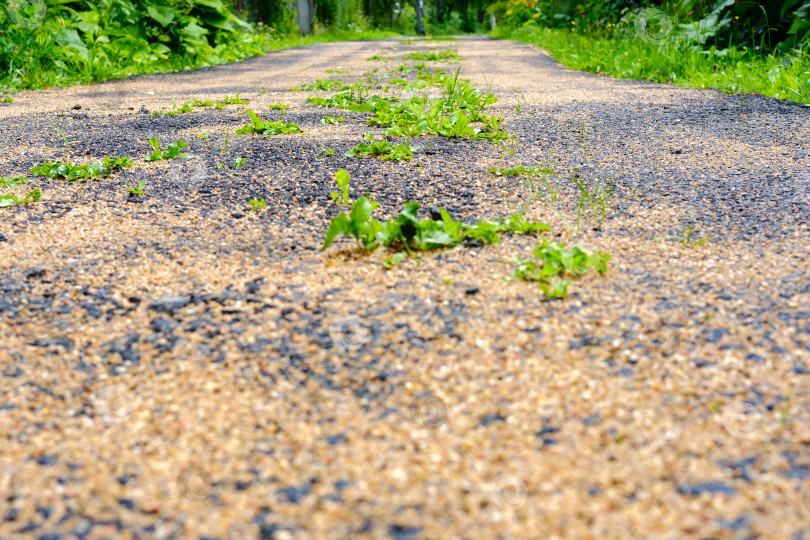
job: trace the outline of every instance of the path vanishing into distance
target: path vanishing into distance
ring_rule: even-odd
[[[3,194],[41,189],[41,202],[0,210],[0,538],[315,538],[801,538],[810,535],[810,109],[785,101],[606,78],[567,70],[532,46],[472,37],[454,41],[337,43],[290,49],[228,66],[56,90],[20,93],[0,109],[0,176],[20,176],[42,162],[91,162],[110,156],[132,156],[135,166],[84,183],[41,178]],[[419,137],[414,161],[396,162],[342,156],[363,140],[371,114],[316,107],[305,100],[335,92],[287,90],[323,78],[353,82],[398,68],[404,53],[457,49],[461,64],[433,62],[499,98],[487,111],[504,117],[503,129],[517,137],[512,143]],[[347,237],[320,251],[331,219],[344,209],[330,198],[339,168],[351,174],[351,197],[371,196],[380,217],[394,217],[408,200],[445,209],[465,223],[502,218],[525,207],[527,217],[552,226],[542,235],[501,235],[501,243],[427,252],[384,271],[385,247],[366,255]],[[511,280],[516,256],[528,259],[543,237],[610,253],[608,271],[572,280],[567,300],[547,300],[534,282]],[[243,108],[300,125],[303,134],[236,136],[234,130],[249,123]],[[213,100],[237,94],[251,103],[170,116],[171,98]],[[153,135],[165,146],[182,139],[197,158],[147,162]],[[613,187],[600,225],[601,206],[585,201],[576,232],[580,190],[575,183]],[[549,167],[557,173],[532,178],[539,196],[533,200],[527,176],[497,176],[488,170],[516,165]],[[346,117],[339,125],[322,125],[324,114]],[[266,200],[266,208],[250,212],[253,198]],[[286,115],[268,107],[276,102],[290,106]],[[143,179],[144,196],[128,194]],[[682,222],[695,227],[687,243]]]

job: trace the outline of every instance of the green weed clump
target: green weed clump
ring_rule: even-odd
[[[612,255],[598,251],[588,255],[581,246],[576,245],[569,248],[564,243],[550,242],[544,239],[542,243],[535,248],[533,254],[539,260],[517,258],[514,262],[517,266],[512,277],[528,281],[537,282],[541,291],[549,298],[566,298],[568,288],[572,282],[560,278],[564,277],[578,278],[592,271],[596,271],[600,274],[607,272],[607,265]]]
[[[416,146],[412,146],[408,144],[400,144],[394,145],[384,139],[374,142],[372,133],[367,133],[366,136],[368,143],[361,143],[343,154],[348,157],[357,157],[361,158],[370,157],[375,157],[384,160],[402,161],[413,159],[413,153],[422,147]]]
[[[286,123],[279,121],[264,121],[254,112],[250,110],[244,110],[251,120],[251,124],[245,126],[235,131],[236,135],[253,134],[261,134],[269,136],[281,134],[300,133],[301,131],[300,127],[293,123]]]
[[[160,143],[156,137],[149,138],[150,145],[154,148],[154,152],[144,160],[149,161],[156,161],[179,158],[190,159],[193,157],[187,153],[183,153],[180,151],[184,148],[188,148],[188,144],[183,141],[179,141],[168,145],[165,151],[161,151]]]
[[[90,178],[110,175],[115,171],[120,170],[125,167],[130,167],[133,163],[131,158],[127,157],[107,157],[101,162],[94,162],[83,165],[77,165],[74,163],[46,163],[33,167],[31,171],[31,176],[38,176],[47,177],[53,179],[65,179],[71,181],[84,181]]]
[[[505,220],[483,221],[472,224],[468,224],[455,220],[443,209],[438,209],[439,219],[418,219],[419,202],[407,202],[397,217],[383,222],[373,217],[374,210],[378,207],[378,203],[370,201],[366,195],[354,201],[348,214],[344,213],[338,214],[332,221],[327,232],[322,250],[326,250],[339,235],[353,237],[361,248],[370,252],[381,246],[403,249],[410,254],[414,251],[424,251],[449,248],[463,243],[466,239],[479,241],[484,244],[494,244],[500,241],[499,233],[508,232],[522,234],[551,230],[548,225],[537,222],[530,222],[521,216],[511,216]],[[333,193],[332,198],[345,204],[349,203],[348,189],[349,185],[349,175],[340,170],[336,177],[342,194]]]
[[[33,190],[23,197],[21,197],[14,195],[0,195],[0,208],[10,207],[16,205],[23,205],[38,202],[41,197],[41,193],[38,188]]]

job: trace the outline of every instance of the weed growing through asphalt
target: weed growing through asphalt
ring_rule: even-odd
[[[525,104],[525,98],[523,94],[523,93],[516,89],[512,89],[519,97],[521,101],[515,106],[515,110],[516,114],[521,114],[522,110],[521,102]]]
[[[297,133],[301,132],[300,127],[293,123],[285,123],[280,121],[276,122],[272,121],[264,121],[254,112],[250,110],[244,110],[251,120],[252,123],[239,129],[235,132],[238,135],[257,133],[269,136],[281,134]]]
[[[391,257],[385,258],[382,264],[384,269],[389,270],[403,262],[407,256],[407,254],[403,252],[399,252],[401,253],[397,253]]]
[[[404,144],[393,145],[384,138],[378,141],[373,141],[373,133],[365,133],[368,143],[361,143],[343,154],[348,157],[357,157],[361,158],[370,157],[376,157],[380,159],[398,161],[409,160],[413,160],[413,152],[419,150],[421,147]]]
[[[500,241],[499,233],[524,234],[550,230],[548,225],[537,222],[530,222],[521,216],[511,216],[505,220],[482,221],[472,224],[467,224],[454,220],[444,209],[436,209],[431,211],[432,218],[418,219],[419,202],[407,202],[396,218],[383,222],[375,219],[372,215],[378,204],[369,200],[366,195],[354,201],[349,214],[340,213],[331,222],[325,238],[322,250],[327,249],[339,235],[353,237],[361,248],[370,252],[381,246],[401,248],[411,254],[413,250],[424,251],[453,247],[462,243],[467,239],[486,244],[494,244]],[[348,188],[350,180],[348,174],[335,177],[342,191],[344,185],[343,201],[348,201]]]
[[[335,192],[329,193],[332,199],[340,204],[350,205],[351,201],[349,195],[350,175],[343,169],[339,169],[336,174],[336,181],[341,192],[340,194]]]
[[[606,184],[604,180],[597,177],[593,182],[589,182],[578,175],[578,171],[575,169],[570,178],[580,191],[580,197],[577,208],[576,230],[579,231],[580,221],[581,216],[584,209],[585,201],[590,202],[592,210],[598,214],[598,227],[602,227],[601,226],[609,208],[609,202],[612,196],[614,183],[612,179]]]
[[[268,107],[272,110],[279,110],[283,116],[287,114],[287,109],[289,109],[289,105],[285,105],[278,103],[273,103]]]
[[[257,199],[255,198],[248,201],[250,205],[250,211],[257,211],[266,208],[266,202],[264,198]]]
[[[376,54],[366,59],[368,61],[382,61],[386,62],[388,61],[385,57],[380,54]]]
[[[10,97],[6,97],[1,99],[0,98],[0,103],[13,103],[14,101],[14,99]]]
[[[326,69],[325,72],[327,74],[348,74],[350,70],[332,69]]]
[[[516,134],[505,134],[507,135],[501,139],[503,140],[496,140],[495,144],[500,147],[503,151],[505,157],[514,157],[519,146],[519,142]]]
[[[15,195],[0,195],[0,208],[8,207],[16,205],[23,205],[38,202],[41,197],[41,191],[37,188],[28,193],[26,196],[22,197]]]
[[[291,88],[290,91],[332,91],[341,89],[346,85],[338,80],[320,79],[316,79],[316,81],[309,83],[303,83],[300,88]]]
[[[337,153],[334,149],[330,148],[326,148],[322,145],[319,147],[322,153],[314,158],[317,160],[323,159],[327,157],[333,156]]]
[[[684,215],[679,218],[681,225],[681,233],[678,235],[668,235],[654,238],[645,244],[646,245],[659,240],[674,240],[679,242],[685,248],[697,247],[709,241],[709,236],[696,241],[692,241],[692,238],[696,224],[688,222]]]
[[[165,151],[161,151],[160,144],[156,137],[152,137],[148,140],[154,149],[153,153],[144,160],[149,161],[156,161],[179,158],[189,159],[193,157],[186,153],[180,152],[184,148],[188,148],[188,144],[183,141],[178,141],[167,146]]]
[[[338,117],[326,115],[328,116],[323,117],[321,121],[322,124],[327,125],[336,125],[345,120],[343,116]]]
[[[229,149],[229,143],[230,125],[226,130],[226,134],[224,142],[224,147],[217,149],[224,153],[228,153]]]
[[[544,238],[543,242],[534,249],[533,254],[540,262],[529,259],[516,258],[514,262],[517,266],[512,278],[538,283],[540,289],[546,297],[558,299],[566,298],[568,288],[572,282],[559,278],[566,277],[577,278],[593,270],[603,275],[607,270],[607,265],[612,255],[598,251],[588,255],[581,246],[576,245],[569,248],[564,243],[550,242]]]
[[[248,158],[242,157],[235,159],[234,166],[236,168],[240,168],[246,163],[247,159]]]
[[[0,188],[12,188],[17,187],[21,185],[31,183],[26,177],[23,176],[19,177],[0,177]]]
[[[199,138],[207,140],[211,136],[208,134],[197,134],[196,136]]]
[[[554,170],[549,168],[533,167],[526,167],[522,165],[518,165],[510,168],[503,169],[492,167],[488,170],[497,176],[514,175],[520,175],[537,176],[543,174],[557,174]]]
[[[69,141],[62,130],[58,125],[53,122],[49,120],[47,120],[47,121],[57,132],[60,137],[61,138],[68,149],[72,149]],[[63,123],[64,121],[64,112],[63,114]]]
[[[238,93],[233,97],[227,96],[221,101],[217,100],[215,108],[217,109],[221,109],[230,104],[234,104],[239,105],[244,104],[248,104],[250,100],[240,98],[240,94]]]
[[[446,49],[446,50],[423,52],[412,52],[402,56],[403,59],[408,60],[435,61],[458,61],[462,60],[455,49]]]
[[[47,177],[53,179],[57,179],[62,178],[71,181],[83,181],[89,178],[100,176],[106,176],[125,167],[132,166],[132,159],[127,157],[121,157],[117,158],[107,157],[101,162],[94,162],[83,165],[77,165],[74,163],[46,163],[33,167],[30,175]]]
[[[139,197],[144,195],[145,180],[140,180],[135,188],[131,187],[126,188],[129,193],[130,193],[130,197]]]

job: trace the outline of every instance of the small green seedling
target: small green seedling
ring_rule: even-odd
[[[178,141],[168,145],[165,151],[161,151],[159,140],[155,137],[151,137],[149,142],[155,150],[149,157],[145,158],[146,161],[155,161],[178,158],[192,159],[192,156],[186,153],[182,153],[179,151],[183,148],[188,148],[188,144],[182,141]]]
[[[220,162],[217,163],[217,168],[221,169],[225,167],[225,164]]]
[[[357,157],[361,158],[370,157],[376,157],[383,160],[387,160],[400,161],[413,159],[413,153],[421,148],[421,147],[404,144],[393,145],[383,138],[381,141],[374,141],[372,132],[364,134],[369,143],[362,143],[343,154],[348,157]]]
[[[345,74],[349,73],[349,70],[333,69],[326,69],[325,72],[327,74]]]
[[[287,110],[289,107],[289,105],[285,105],[278,103],[272,103],[269,108],[272,110],[280,110],[282,115],[286,115],[287,114]]]
[[[519,97],[521,101],[525,103],[525,98],[523,94],[523,93],[516,89],[512,89]],[[521,103],[519,102],[515,107],[515,112],[519,115],[522,111]]]
[[[30,183],[27,177],[21,176],[19,177],[0,177],[0,188],[13,188],[21,185]]]
[[[376,54],[366,59],[368,61],[382,61],[386,62],[388,61],[385,57],[380,54]]]
[[[1,99],[0,98],[0,103],[13,103],[14,101],[14,99],[10,97],[6,97]]]
[[[681,236],[675,238],[680,240],[682,246],[687,248],[699,246],[709,241],[709,237],[705,237],[699,240],[692,242],[691,240],[695,227],[695,223],[687,223],[686,217],[682,216],[680,218],[682,229]]]
[[[144,195],[145,180],[140,180],[135,188],[129,187],[125,188],[130,192],[130,197],[139,197]]]
[[[227,96],[221,101],[217,100],[215,108],[217,109],[221,109],[230,104],[248,104],[250,100],[246,99],[241,99],[238,92],[234,97]]]
[[[351,205],[351,200],[349,196],[350,175],[344,169],[340,169],[336,174],[336,181],[341,192],[341,195],[335,192],[329,193],[332,199],[340,204]]]
[[[288,123],[268,121],[263,121],[257,114],[250,110],[244,110],[251,120],[252,123],[239,129],[235,132],[238,135],[258,133],[270,136],[279,134],[300,133],[301,131],[300,127],[293,123]]]
[[[247,159],[248,158],[242,157],[236,159],[234,164],[235,168],[240,168],[246,163]]]
[[[540,289],[547,298],[561,299],[566,298],[571,281],[555,279],[564,276],[578,278],[593,270],[601,274],[607,273],[607,264],[611,258],[610,254],[598,252],[588,255],[581,246],[576,245],[569,248],[563,243],[549,242],[545,239],[542,244],[538,245],[532,254],[540,260],[540,265],[531,260],[518,258],[513,262],[518,265],[512,277],[527,281],[538,282]]]
[[[522,165],[518,165],[507,169],[503,169],[492,167],[488,171],[496,175],[496,176],[519,175],[538,176],[542,174],[556,174],[555,170],[549,168],[533,167],[529,168]]]
[[[208,134],[198,134],[196,135],[198,138],[205,139],[209,139],[210,135]]]
[[[338,117],[332,116],[325,116],[321,121],[322,124],[329,125],[327,124],[336,125],[340,123],[338,122],[344,121],[344,117],[342,116]]]
[[[46,163],[33,167],[30,175],[47,177],[53,179],[63,178],[72,181],[83,181],[89,178],[109,175],[113,172],[132,165],[132,159],[127,157],[121,157],[117,158],[107,157],[101,162],[95,162],[84,165],[77,165],[74,163]]]
[[[322,146],[320,146],[320,148],[322,152],[323,153],[315,158],[317,160],[323,159],[327,157],[334,156],[336,152],[335,150],[330,148],[326,148]]]
[[[450,49],[445,50],[424,52],[414,52],[404,55],[402,58],[406,60],[439,61],[459,61],[463,59],[458,54],[456,50]]]
[[[403,262],[407,256],[407,254],[403,252],[400,252],[391,257],[386,258],[383,262],[383,269],[389,270]]]
[[[41,197],[41,193],[38,188],[33,190],[24,197],[20,197],[15,195],[0,195],[0,208],[8,207],[16,205],[23,205],[38,202]]]
[[[70,143],[65,135],[58,125],[57,125],[49,120],[46,121],[57,131],[57,132],[62,139],[67,148],[70,149],[71,147]]]
[[[253,211],[257,211],[265,208],[266,206],[266,202],[264,198],[256,199],[255,198],[248,201],[251,207],[250,210]]]
[[[268,91],[264,89],[260,89],[259,91],[259,95],[267,94],[268,92]]]
[[[230,125],[226,130],[226,135],[223,148],[219,148],[219,150],[225,153],[229,152],[229,141]]]
[[[345,86],[340,80],[318,79],[311,83],[303,83],[300,88],[291,88],[290,91],[332,91],[337,90]]]

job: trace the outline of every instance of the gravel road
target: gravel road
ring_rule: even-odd
[[[135,167],[86,183],[41,179],[3,194],[42,190],[40,203],[0,209],[0,538],[517,538],[801,538],[810,536],[810,109],[780,100],[611,79],[566,70],[534,47],[484,39],[409,43],[396,40],[328,44],[287,50],[227,66],[56,90],[20,93],[0,109],[0,176],[18,176],[45,161],[89,162],[110,155],[132,156]],[[515,268],[506,261],[530,256],[538,237],[505,235],[499,244],[430,253],[385,272],[386,249],[364,255],[347,238],[320,252],[328,223],[340,210],[330,197],[338,168],[351,173],[353,197],[368,193],[390,217],[408,200],[444,208],[465,222],[503,217],[531,201],[524,177],[494,176],[488,168],[544,164],[558,171],[548,179],[557,196],[528,204],[527,216],[552,225],[547,237],[612,253],[608,272],[573,282],[568,300],[548,301],[533,283],[506,280]],[[368,70],[397,68],[401,61],[367,61],[375,53],[390,59],[415,50],[458,49],[462,76],[500,98],[489,110],[501,115],[516,144],[505,149],[484,141],[421,139],[414,161],[399,163],[342,156],[364,138],[367,114],[318,109],[304,99],[328,93],[287,91],[318,78],[357,80]],[[192,98],[217,99],[238,93],[265,117],[298,123],[304,133],[266,137],[233,135],[248,117],[235,105],[174,116],[151,115]],[[588,203],[576,232],[578,192],[571,175],[591,185],[614,185],[603,221]],[[183,139],[197,159],[145,162],[152,135],[165,144]],[[702,246],[682,246],[683,222],[695,225],[692,241],[709,237]],[[145,181],[145,196],[132,198],[125,189]],[[341,125],[322,125],[324,114],[344,115]],[[266,198],[266,209],[250,212],[251,198]],[[285,116],[268,108],[273,102],[291,105]],[[337,155],[317,160],[327,147]]]

